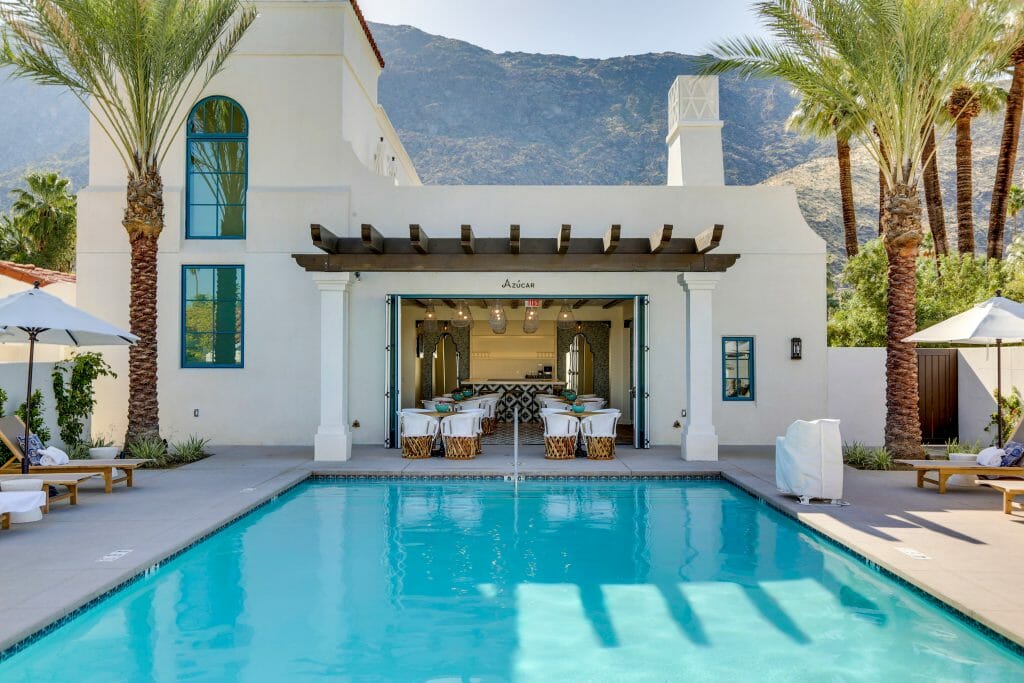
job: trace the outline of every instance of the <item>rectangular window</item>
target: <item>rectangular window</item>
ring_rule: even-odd
[[[247,142],[243,140],[189,140],[188,146],[186,237],[191,238],[231,238],[240,239],[245,237],[245,226],[247,179]]]
[[[182,269],[182,344],[181,365],[185,368],[243,368],[244,322],[244,266],[208,266],[184,265]]]
[[[754,338],[748,336],[723,337],[722,344],[722,353],[723,401],[755,401]]]

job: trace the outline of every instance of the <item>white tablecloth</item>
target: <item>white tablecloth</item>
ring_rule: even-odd
[[[0,513],[6,513],[11,512],[16,513],[29,512],[46,504],[46,493],[43,491],[26,491],[24,492],[0,492]]]

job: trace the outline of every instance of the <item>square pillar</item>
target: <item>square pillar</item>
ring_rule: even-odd
[[[682,436],[681,452],[683,460],[718,461],[718,438],[712,419],[713,400],[715,389],[714,344],[712,294],[721,277],[721,273],[692,272],[679,275],[679,281],[686,293],[686,375],[685,379],[687,415]]]
[[[353,277],[351,273],[315,272],[312,275],[320,294],[320,421],[314,440],[314,460],[344,461],[351,459],[352,439],[348,421],[348,289]]]

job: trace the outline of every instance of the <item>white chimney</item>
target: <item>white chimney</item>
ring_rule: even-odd
[[[717,76],[678,76],[670,90],[668,104],[668,159],[667,182],[668,186],[724,186],[724,171],[721,129],[723,124],[719,117],[719,89]]]

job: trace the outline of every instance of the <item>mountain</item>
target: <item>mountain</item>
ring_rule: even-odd
[[[666,161],[667,93],[676,75],[696,73],[698,58],[670,52],[598,60],[556,55],[491,52],[469,43],[429,34],[409,26],[371,25],[387,63],[379,84],[379,96],[426,184],[664,184]],[[788,87],[780,82],[724,76],[719,80],[726,176],[729,184],[794,184],[807,220],[841,259],[843,246],[836,168],[832,141],[816,141],[786,132],[784,124],[796,101]],[[0,70],[0,212],[9,206],[8,192],[27,170],[58,170],[70,176],[76,188],[87,182],[87,115],[79,102],[64,91],[9,78]],[[979,118],[974,128],[977,227],[986,227],[989,196],[1001,128],[1001,117]],[[861,239],[877,234],[877,175],[864,149],[854,150],[855,195]],[[955,236],[953,149],[950,139],[939,144],[948,234]]]
[[[417,165],[424,182],[446,184],[664,184],[666,168],[667,93],[676,75],[697,73],[697,57],[672,53],[646,54],[603,60],[521,53],[494,53],[465,42],[429,34],[412,27],[372,24],[372,30],[387,62],[379,86],[379,97]],[[721,78],[720,93],[727,183],[750,185],[820,154],[821,143],[784,132],[784,122],[796,103],[788,87],[775,80],[744,80],[728,76]]]

